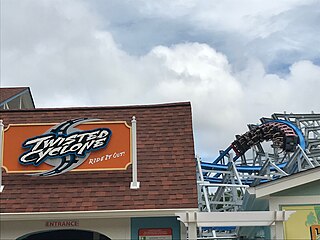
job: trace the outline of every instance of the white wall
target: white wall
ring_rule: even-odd
[[[0,230],[0,240],[14,240],[20,237],[29,233],[41,231],[53,230],[62,229],[73,229],[86,230],[98,232],[112,239],[130,239],[130,218],[123,218],[119,219],[80,219],[78,227],[65,228],[53,227],[46,227],[46,220],[26,221],[1,221]],[[65,219],[60,219],[56,221],[64,220]]]

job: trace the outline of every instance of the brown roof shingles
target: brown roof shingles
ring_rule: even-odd
[[[28,89],[28,87],[19,87],[3,88],[1,86],[0,91],[0,104],[5,101],[11,98]]]
[[[108,121],[126,120],[129,124],[133,115],[137,117],[138,181],[142,182],[139,190],[130,190],[131,174],[131,166],[125,171],[75,172],[71,172],[53,177],[34,177],[18,174],[9,175],[3,172],[3,183],[5,187],[4,192],[0,194],[0,212],[46,212],[69,211],[116,210],[197,208],[196,170],[195,166],[191,108],[190,103],[177,103],[173,104],[167,104],[143,106],[111,107],[52,109],[18,110],[0,111],[1,116],[6,126],[10,123],[22,123],[61,122],[68,119],[84,117],[97,118]]]

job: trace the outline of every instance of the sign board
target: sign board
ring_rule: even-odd
[[[312,240],[316,240],[320,239],[320,224],[318,225],[312,225],[310,228],[311,238]]]
[[[283,206],[281,210],[290,211],[297,211],[287,220],[289,221],[284,222],[284,231],[285,239],[307,239],[314,240],[319,239],[320,235],[320,205],[296,205],[294,206]]]
[[[101,122],[91,119],[75,119],[56,124],[16,124],[10,125],[4,130],[3,145],[3,166],[7,173],[32,173],[32,175],[47,176],[58,175],[70,171],[87,171],[110,170],[125,170],[131,163],[131,157],[132,153],[131,146],[131,127],[124,122]]]
[[[45,222],[45,226],[49,228],[53,228],[58,227],[56,228],[67,227],[78,227],[79,225],[79,221],[77,220],[66,220],[64,221],[47,221]]]
[[[172,240],[172,229],[170,228],[147,228],[143,229],[139,229],[139,240]]]

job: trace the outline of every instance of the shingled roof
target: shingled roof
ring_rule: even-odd
[[[6,104],[7,108],[13,108],[17,109],[22,108],[35,108],[34,102],[32,97],[31,92],[29,87],[1,87],[0,90],[0,108],[4,108],[2,107]],[[16,100],[20,97],[21,97],[21,103],[19,104],[20,101]]]
[[[0,88],[1,89],[0,92],[0,103],[4,102],[4,101],[9,99],[28,89],[28,87],[15,87],[11,88]]]
[[[4,213],[27,212],[49,212],[74,211],[160,209],[197,208],[196,170],[194,158],[194,147],[191,108],[190,102],[140,106],[112,107],[65,108],[55,109],[8,110],[1,110],[0,114],[6,127],[10,124],[26,123],[61,122],[69,119],[86,117],[91,118],[97,118],[107,121],[126,121],[130,123],[132,116],[136,116],[137,122],[138,181],[142,184],[139,190],[133,190],[129,188],[131,180],[131,166],[125,171],[73,172],[47,178],[31,176],[20,174],[8,174],[3,171],[3,178],[4,190],[0,195],[0,211]]]

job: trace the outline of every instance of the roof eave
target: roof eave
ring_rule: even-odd
[[[320,167],[316,167],[316,168],[311,169],[301,172],[285,177],[281,178],[277,180],[268,182],[254,187],[249,187],[247,190],[249,194],[255,194],[257,199],[258,198],[263,198],[275,193],[288,189],[306,184],[315,181],[320,180]]]

